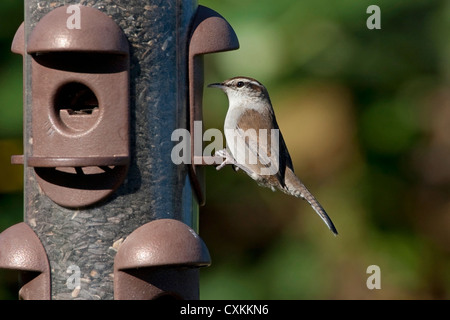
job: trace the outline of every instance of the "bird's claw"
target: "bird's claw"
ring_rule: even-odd
[[[226,149],[222,149],[215,152],[215,156],[225,158],[225,159],[221,164],[216,167],[216,170],[220,170],[221,169],[226,165],[233,165],[235,168],[236,163],[233,157],[228,153]],[[237,171],[236,168],[235,170]]]

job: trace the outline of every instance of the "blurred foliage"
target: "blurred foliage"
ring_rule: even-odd
[[[279,0],[275,3],[267,0],[200,0],[199,3],[218,11],[230,22],[238,36],[241,48],[236,51],[205,56],[206,83],[217,82],[238,75],[254,77],[264,83],[270,92],[279,123],[299,176],[328,211],[341,235],[334,238],[306,202],[260,187],[243,173],[226,168],[219,172],[207,167],[207,202],[200,212],[200,233],[211,253],[213,265],[201,270],[201,299],[450,299],[450,293],[450,67],[450,2],[442,0],[379,1]],[[0,9],[0,231],[22,220],[22,168],[9,165],[10,155],[22,153],[22,58],[9,52],[15,31],[23,19],[23,2],[15,0],[1,0]],[[206,128],[222,128],[227,106],[226,95],[216,90],[205,89],[204,114]],[[0,271],[0,298],[15,298],[16,277]],[[374,264],[381,267],[381,290],[370,290],[366,287],[367,267]],[[376,3],[381,9],[381,30],[368,30],[366,7]]]
[[[207,202],[200,215],[200,232],[212,255],[213,265],[201,271],[201,298],[285,299],[450,299],[450,112],[450,27],[450,1],[416,0],[405,2],[380,1],[280,0],[275,3],[264,0],[226,0],[222,1],[202,0],[201,4],[218,11],[230,22],[239,37],[240,50],[206,56],[206,82],[218,82],[237,75],[254,77],[266,85],[271,95],[278,121],[293,159],[296,172],[328,211],[341,234],[336,238],[332,235],[305,202],[261,188],[244,174],[226,170],[215,172],[213,168],[207,171]],[[207,89],[205,93],[204,110],[206,126],[222,128],[228,101],[223,93]],[[368,30],[366,8],[374,3],[381,8],[381,30]],[[381,290],[369,290],[366,285],[368,266],[373,264],[381,267]]]
[[[23,220],[23,190],[23,166],[12,166],[10,162],[11,155],[18,154],[23,154],[22,139],[22,121],[23,116],[22,107],[22,60],[21,56],[14,54],[10,51],[12,40],[17,29],[23,20],[23,1],[11,0],[1,0],[0,5],[0,232],[5,229]],[[0,299],[17,299],[18,281],[18,276],[16,272],[0,270]]]

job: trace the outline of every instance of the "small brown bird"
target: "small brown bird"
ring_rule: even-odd
[[[217,167],[218,171],[225,165],[230,164],[243,170],[261,186],[269,187],[273,190],[278,189],[287,194],[306,200],[334,234],[338,233],[333,223],[321,205],[294,173],[293,164],[286,145],[277,123],[267,89],[257,80],[247,77],[235,77],[220,83],[211,84],[207,87],[219,88],[225,92],[229,101],[229,106],[224,125],[225,136],[228,147],[215,153],[226,159]]]

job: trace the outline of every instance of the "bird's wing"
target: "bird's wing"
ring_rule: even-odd
[[[284,142],[278,127],[274,118],[273,112],[267,111],[263,113],[253,109],[248,109],[243,112],[237,122],[238,124],[235,131],[236,150],[240,150],[239,154],[234,154],[236,161],[248,167],[253,171],[260,175],[272,176],[276,176],[282,185],[284,184],[284,178],[285,162],[279,151],[283,152]],[[248,149],[248,153],[243,151]]]

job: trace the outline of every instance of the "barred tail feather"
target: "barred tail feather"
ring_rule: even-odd
[[[290,195],[306,200],[325,223],[334,235],[338,235],[338,232],[329,216],[320,204],[316,199],[290,168],[286,168],[285,177],[285,185],[282,191]]]

